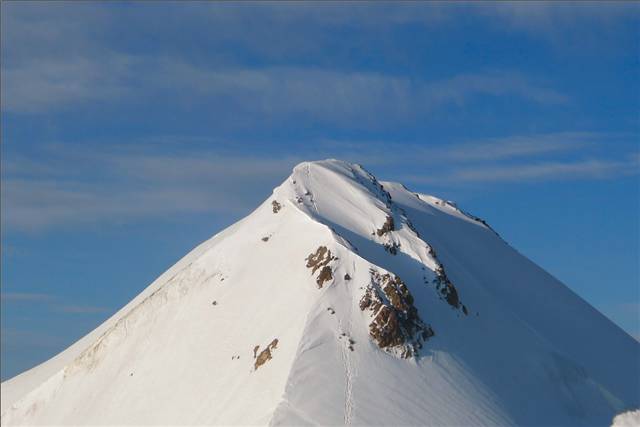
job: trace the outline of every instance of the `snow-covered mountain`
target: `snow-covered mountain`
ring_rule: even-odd
[[[100,327],[52,359],[2,384],[2,424],[149,425],[221,424],[324,425],[355,424],[378,425],[609,425],[615,414],[640,407],[640,344],[558,281],[508,245],[484,221],[458,209],[455,204],[431,196],[414,193],[397,183],[379,182],[360,166],[334,160],[298,164],[289,178],[252,214],[198,246]]]

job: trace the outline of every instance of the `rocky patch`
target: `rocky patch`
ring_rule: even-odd
[[[395,230],[395,226],[393,218],[391,216],[387,216],[385,222],[380,229],[376,230],[376,234],[379,236],[382,236],[387,233]]]
[[[428,243],[427,246],[428,253],[435,262],[437,266],[435,270],[435,279],[431,282],[434,283],[441,299],[442,299],[453,308],[461,310],[464,315],[468,315],[468,310],[466,306],[461,303],[457,290],[454,284],[450,281],[442,264],[438,259],[435,250]],[[429,284],[430,280],[425,276],[423,276],[425,284]]]
[[[430,245],[428,248],[430,256],[437,262],[437,267],[435,271],[436,278],[435,276],[434,282],[437,290],[442,298],[452,307],[456,309],[460,309],[464,315],[468,314],[467,308],[463,303],[462,305],[456,288],[447,275],[443,265],[438,260],[435,251]]]
[[[396,229],[395,223],[393,217],[389,215],[387,215],[385,222],[381,227],[371,234],[379,237],[383,237],[386,242],[382,244],[383,248],[389,253],[393,255],[397,255],[400,245],[399,243],[395,242],[389,234]]]
[[[332,271],[330,267],[328,266],[324,266],[320,272],[316,281],[318,285],[319,288],[322,288],[323,284],[327,281],[329,281],[333,279]]]
[[[404,283],[399,277],[387,273],[382,275],[374,270],[370,270],[371,282],[366,288],[365,293],[360,301],[359,306],[362,311],[370,311],[373,319],[369,326],[369,334],[380,348],[400,355],[403,359],[416,355],[424,342],[434,335],[433,329],[422,321],[415,306],[413,297]]]
[[[436,270],[436,277],[435,281],[437,289],[445,300],[449,305],[455,308],[460,308],[460,302],[457,290],[451,282],[447,276],[442,265],[439,265]]]
[[[383,244],[384,250],[393,255],[397,255],[398,251],[399,247],[400,249],[400,244],[395,242],[391,242],[393,243],[387,243]]]
[[[282,206],[278,201],[274,200],[273,202],[272,200],[272,210],[274,214],[278,213],[282,208]]]
[[[254,369],[257,370],[261,366],[268,361],[272,359],[272,351],[276,349],[278,344],[278,339],[276,338],[263,350],[258,354],[259,346],[254,347],[254,358],[255,360],[254,365]]]
[[[329,264],[332,260],[337,260],[338,258],[332,255],[331,251],[326,246],[320,246],[315,253],[310,254],[306,259],[306,267],[312,269],[312,275],[315,274],[318,269],[320,269],[320,273],[316,279],[316,282],[319,288],[323,287],[324,283],[333,279],[333,275],[332,270]]]

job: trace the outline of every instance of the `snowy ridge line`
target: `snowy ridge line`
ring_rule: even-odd
[[[411,190],[402,183],[387,183],[400,186],[402,188],[406,191],[415,195],[417,199],[431,206],[434,206],[439,209],[448,209],[458,213],[463,216],[477,223],[487,229],[493,232],[496,236],[501,237],[499,233],[489,224],[484,219],[472,214],[469,212],[462,209],[454,202],[436,197],[415,192]]]
[[[174,275],[138,304],[117,320],[115,324],[113,325],[98,338],[95,343],[84,351],[70,364],[65,369],[65,376],[76,372],[70,368],[83,366],[90,370],[96,362],[95,359],[99,358],[98,354],[106,345],[116,345],[118,341],[111,343],[106,342],[110,337],[120,330],[124,330],[124,336],[115,336],[121,340],[127,339],[127,326],[128,322],[134,320],[133,318],[149,305],[162,305],[168,301],[170,297],[169,293],[177,286],[182,286],[176,282],[180,275],[188,271],[193,265],[194,261],[192,261]],[[224,273],[217,271],[207,276],[201,283],[204,285],[213,278],[219,276],[224,280]],[[198,277],[194,278],[194,282],[198,283],[198,279],[205,273],[204,270],[198,270]],[[183,284],[181,289],[177,289],[178,293],[187,292]]]
[[[246,218],[228,228],[217,233],[209,239],[198,245],[152,282],[139,294],[117,311],[94,330],[79,339],[69,347],[56,355],[51,359],[24,372],[15,377],[1,383],[2,407],[1,416],[14,405],[5,406],[10,403],[8,399],[3,398],[8,394],[16,393],[21,395],[12,401],[17,402],[39,387],[35,385],[30,389],[13,391],[13,386],[15,382],[25,376],[42,372],[43,379],[51,378],[62,372],[86,351],[95,344],[125,316],[145,301],[185,268],[185,264],[193,262],[213,245],[221,241],[219,240],[248,219]],[[51,367],[56,368],[51,371]],[[54,364],[51,362],[59,362]]]
[[[53,389],[53,394],[66,378],[79,372],[84,368],[90,371],[99,363],[100,353],[110,346],[114,345],[128,337],[128,325],[129,321],[148,305],[154,303],[160,298],[160,304],[168,300],[168,292],[172,291],[168,287],[175,284],[175,279],[182,273],[190,268],[194,261],[192,261],[174,274],[151,293],[121,316],[94,341],[69,363],[55,373],[45,382],[31,391],[29,394],[24,396],[11,405],[11,409],[19,408],[23,402],[27,400],[32,393],[36,395],[41,391],[49,389]],[[217,271],[209,276],[203,283],[216,276],[222,276],[221,272]],[[113,337],[116,341],[112,342],[106,342]],[[117,335],[120,331],[124,331],[124,335]],[[5,411],[0,417],[4,416]]]

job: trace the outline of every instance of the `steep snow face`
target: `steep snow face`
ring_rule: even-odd
[[[625,397],[626,401],[637,403],[640,398],[640,385],[638,381],[629,381],[629,375],[640,379],[640,347],[636,341],[553,277],[521,255],[498,237],[494,232],[487,232],[488,225],[481,219],[464,213],[472,221],[457,221],[448,208],[429,200],[429,196],[411,193],[398,184],[386,183],[384,187],[389,189],[395,200],[415,221],[416,228],[425,235],[438,252],[439,259],[448,267],[452,281],[457,284],[463,294],[475,293],[481,290],[488,295],[492,303],[499,304],[502,311],[510,311],[557,351],[580,365],[592,377],[617,396]],[[622,366],[625,369],[611,369],[611,365]],[[433,206],[438,212],[432,216]],[[479,297],[468,295],[475,301]]]
[[[640,345],[552,277],[512,249],[484,221],[443,200],[409,191],[400,184],[380,183],[360,166],[334,160],[298,164],[289,178],[252,214],[199,246],[99,328],[51,360],[2,384],[2,424],[248,424],[521,425],[608,425],[615,414],[639,406]]]

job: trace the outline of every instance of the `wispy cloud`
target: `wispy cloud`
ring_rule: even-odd
[[[446,148],[438,152],[434,149],[432,155],[445,159],[459,161],[492,161],[554,153],[574,151],[591,145],[599,139],[607,138],[610,136],[595,133],[583,132],[561,132],[557,133],[530,135],[518,135],[500,138],[487,139],[468,142]]]
[[[419,163],[430,166],[436,165],[455,166],[459,163],[494,164],[498,161],[547,157],[567,153],[574,154],[593,150],[607,144],[613,144],[633,138],[633,135],[609,133],[565,131],[561,132],[510,136],[467,140],[434,146],[422,143],[399,141],[383,141],[333,140],[329,138],[320,142],[330,150],[340,150],[348,156],[352,156],[356,159],[360,156],[374,164]],[[628,156],[633,159],[635,153]]]
[[[634,16],[638,17],[640,8],[631,2],[480,2],[408,2],[401,5],[382,2],[367,4],[353,2],[336,4],[331,2],[255,2],[242,4],[197,2],[183,3],[168,2],[161,5],[138,3],[123,9],[99,3],[33,2],[15,4],[3,3],[2,18],[3,36],[11,41],[19,38],[25,42],[25,47],[15,48],[21,52],[36,49],[57,53],[68,45],[76,52],[88,45],[93,48],[104,35],[115,27],[125,34],[140,30],[145,34],[153,31],[155,36],[168,45],[172,37],[184,30],[185,21],[199,36],[199,42],[213,51],[233,41],[233,49],[240,49],[271,59],[279,59],[292,53],[299,55],[311,54],[330,46],[339,50],[347,41],[337,44],[335,40],[340,34],[332,35],[332,31],[354,28],[386,33],[399,26],[412,25],[429,28],[455,28],[462,17],[482,21],[487,27],[509,33],[524,32],[544,39],[573,32],[582,37],[590,32],[602,33]],[[163,22],[163,30],[158,32],[153,22]]]
[[[640,165],[637,160],[630,158],[625,160],[606,160],[592,159],[580,161],[566,162],[555,161],[537,162],[528,164],[479,166],[455,168],[450,172],[436,176],[404,176],[407,181],[417,183],[440,183],[444,182],[455,183],[519,182],[533,182],[575,179],[603,179],[640,174]]]
[[[0,293],[0,300],[9,302],[14,301],[20,301],[31,302],[36,301],[40,302],[45,301],[50,301],[54,298],[50,295],[41,293],[30,293],[8,292]]]
[[[374,72],[367,69],[336,68],[334,63],[306,65],[300,59],[283,61],[280,55],[295,51],[300,58],[308,57],[308,49],[329,43],[334,48],[336,43],[326,39],[332,27],[361,25],[367,32],[413,22],[423,25],[440,25],[459,9],[440,6],[415,7],[409,4],[399,8],[386,5],[270,5],[258,4],[248,7],[221,4],[179,7],[132,7],[124,14],[115,9],[87,4],[72,8],[48,4],[3,6],[2,110],[15,113],[53,113],[89,105],[98,108],[119,103],[135,104],[172,101],[168,108],[198,108],[204,106],[214,115],[229,119],[244,115],[265,120],[302,116],[334,124],[377,124],[382,116],[387,121],[409,121],[446,107],[465,105],[482,96],[509,97],[536,104],[551,105],[568,103],[566,94],[517,70],[480,70],[439,77],[410,77],[401,74]],[[201,44],[207,47],[208,62],[196,61],[165,42],[166,50],[144,53],[110,45],[108,34],[127,32],[132,28],[156,33],[157,29],[147,28],[147,15],[156,13],[161,17],[178,16],[182,19],[162,19],[168,25],[185,20],[193,23],[193,31],[202,33]],[[266,59],[257,65],[242,65],[233,52],[217,57],[214,53],[238,44]],[[182,28],[166,28],[166,34],[181,34]],[[261,19],[255,21],[255,8],[259,8]],[[244,31],[249,22],[253,31]],[[273,41],[274,30],[280,36]]]
[[[63,154],[48,160],[53,164],[58,164],[58,174],[25,173],[23,168],[19,176],[8,176],[3,180],[2,203],[2,224],[10,229],[35,230],[58,225],[109,222],[115,223],[131,220],[164,217],[179,214],[210,213],[240,213],[252,208],[263,199],[274,185],[285,178],[293,166],[303,159],[290,157],[264,158],[221,156],[205,152],[199,155],[158,155],[151,152],[134,154],[130,152],[90,154],[86,151],[82,156],[84,165],[91,170],[76,176],[70,164],[76,165],[77,161],[72,153],[67,157]],[[48,170],[35,164],[32,171]],[[64,170],[73,171],[65,175]]]
[[[610,32],[613,26],[618,25],[633,16],[640,17],[640,6],[631,2],[583,2],[579,3],[567,1],[550,2],[540,1],[533,1],[529,2],[498,2],[472,5],[473,11],[483,16],[495,19],[494,23],[503,25],[507,31],[522,31],[541,38],[552,38],[557,40],[558,35],[566,35],[571,31],[579,32],[586,42],[594,41],[593,35],[589,36],[586,31],[587,27],[598,28],[602,32]]]
[[[562,132],[549,134],[504,137],[451,144],[439,148],[389,141],[312,141],[297,148],[298,157],[270,153],[262,155],[215,154],[219,149],[178,151],[167,149],[163,155],[152,145],[138,145],[135,150],[116,146],[109,149],[98,149],[90,144],[86,147],[53,145],[45,160],[37,161],[20,157],[6,159],[2,196],[2,224],[9,229],[34,231],[72,224],[118,223],[205,213],[238,216],[249,211],[268,196],[272,188],[284,180],[294,165],[303,160],[332,157],[363,163],[383,171],[401,167],[405,175],[391,174],[390,178],[413,183],[456,185],[473,183],[547,181],[572,179],[593,180],[638,174],[638,153],[628,153],[625,157],[606,155],[599,148],[616,141],[620,135],[582,132]],[[249,144],[244,144],[243,150],[253,151]]]
[[[640,173],[640,155],[636,150],[635,135],[626,133],[612,133],[567,131],[541,134],[517,135],[495,138],[487,138],[440,145],[436,147],[424,144],[389,141],[326,140],[322,143],[334,151],[341,149],[345,158],[363,158],[362,162],[385,168],[401,164],[405,173],[391,178],[410,183],[435,184],[441,187],[481,183],[501,183],[539,182],[565,180],[597,180],[636,175]],[[611,146],[617,146],[617,153],[610,150]],[[408,173],[413,169],[419,173]]]
[[[225,68],[195,65],[176,58],[155,58],[106,53],[97,58],[56,58],[25,62],[15,66],[6,66],[2,74],[2,108],[8,112],[31,113],[63,110],[70,107],[91,103],[95,105],[124,101],[135,104],[147,100],[162,99],[170,95],[176,109],[206,105],[213,115],[245,116],[267,120],[304,116],[320,122],[347,124],[356,121],[372,124],[381,116],[387,121],[408,121],[445,107],[461,106],[481,96],[503,97],[510,96],[532,103],[548,105],[567,103],[569,99],[565,94],[541,84],[533,82],[523,74],[513,71],[494,71],[462,74],[439,80],[423,80],[373,72],[294,67]]]
[[[46,307],[48,309],[59,313],[70,314],[98,314],[112,312],[109,308],[90,305],[69,304],[60,297],[54,295],[42,293],[14,292],[1,292],[0,299],[4,304],[9,304],[13,305],[20,304],[35,304]]]
[[[115,55],[107,55],[99,60],[86,58],[62,59],[33,59],[15,66],[3,67],[1,79],[3,92],[1,96],[2,110],[10,112],[32,113],[63,109],[71,105],[82,105],[89,102],[98,103],[121,99],[133,89],[124,81],[131,76],[132,71],[126,57]]]
[[[523,73],[510,70],[488,72],[478,71],[434,79],[418,79],[397,75],[335,68],[335,61],[302,67],[311,52],[331,52],[348,57],[351,49],[367,47],[365,42],[353,47],[338,38],[339,30],[357,29],[370,36],[409,24],[425,27],[456,26],[461,16],[470,16],[502,31],[522,31],[546,38],[559,32],[573,34],[582,41],[626,21],[629,16],[640,16],[640,8],[633,4],[564,4],[537,2],[520,3],[460,4],[435,3],[394,5],[257,3],[250,6],[215,3],[149,5],[142,3],[125,9],[94,3],[5,2],[2,6],[2,109],[9,112],[26,113],[51,112],[84,105],[136,100],[180,94],[197,102],[217,101],[237,107],[244,106],[259,114],[311,114],[323,120],[365,119],[375,113],[400,117],[428,112],[447,105],[468,102],[476,96],[517,96],[530,102],[559,105],[568,101],[567,95],[540,82],[535,83]],[[108,36],[116,33],[136,39],[138,32],[154,34],[163,49],[142,55],[138,50],[120,47]],[[192,49],[203,49],[211,60],[206,66],[200,61],[190,61],[174,41],[182,32],[186,21],[199,41]],[[243,63],[238,52],[250,52],[263,65],[250,67],[237,65]],[[162,32],[152,22],[164,22]]]
[[[602,178],[637,173],[638,163],[631,161],[586,160],[578,162],[552,162],[502,167],[460,170],[453,174],[453,179],[464,181],[513,181],[547,179],[568,178]]]
[[[87,305],[59,305],[54,307],[54,310],[62,313],[73,314],[93,314],[108,313],[112,311],[107,308]]]
[[[0,341],[3,352],[4,350],[17,348],[43,348],[58,347],[67,343],[67,342],[54,334],[41,332],[37,331],[3,327],[0,331]]]

